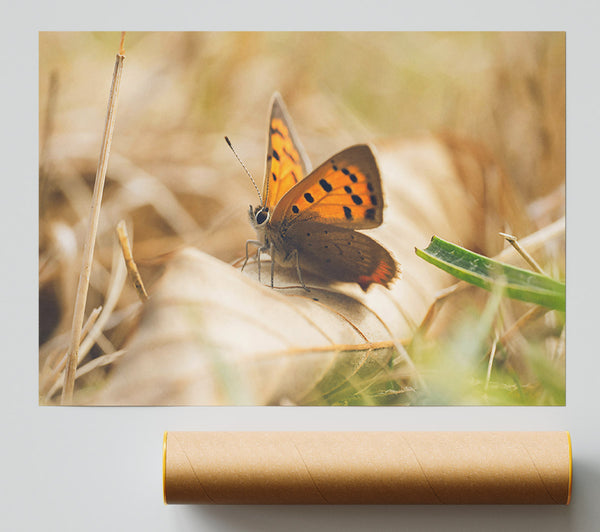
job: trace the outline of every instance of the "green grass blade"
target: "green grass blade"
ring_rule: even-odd
[[[564,312],[565,308],[566,293],[565,284],[552,279],[547,276],[499,262],[478,254],[434,236],[427,248],[423,250],[415,248],[416,255],[456,277],[469,283],[491,291],[500,286],[508,297],[522,301],[533,303]]]

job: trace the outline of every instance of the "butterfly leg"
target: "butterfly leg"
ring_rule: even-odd
[[[260,253],[260,249],[263,245],[263,243],[259,241],[255,240],[248,240],[247,239],[245,248],[246,254],[245,260],[242,266],[240,271],[244,271],[243,270],[249,260],[248,245],[251,244],[258,246],[259,250],[258,253],[258,257]],[[259,270],[260,268],[260,261],[259,263]]]
[[[271,258],[271,288],[275,287],[274,286],[274,266],[275,262],[274,257],[274,246],[272,242],[271,241],[269,251]]]
[[[256,259],[258,267],[258,278],[259,284],[261,281],[261,253],[262,249],[260,246],[257,250],[256,257]]]
[[[302,288],[308,292],[310,292],[310,289],[306,287],[301,274],[301,271],[299,263],[299,255],[297,249],[294,249],[290,255],[290,259],[293,255],[294,256],[295,262],[298,278],[301,284]]]

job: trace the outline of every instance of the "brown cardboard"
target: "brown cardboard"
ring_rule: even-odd
[[[571,457],[570,438],[568,432],[169,432],[165,434],[163,464],[165,502],[189,504],[569,504],[571,489]]]

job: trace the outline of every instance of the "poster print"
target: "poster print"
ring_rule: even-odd
[[[126,33],[110,149],[81,327],[73,350],[73,332],[94,184],[97,177],[115,56],[122,35],[115,33],[39,33],[40,100],[39,193],[39,402],[48,405],[565,405],[565,33],[218,32]],[[64,378],[72,359],[72,379]]]

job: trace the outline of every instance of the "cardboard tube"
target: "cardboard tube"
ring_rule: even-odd
[[[164,438],[163,463],[164,503],[197,504],[568,504],[570,499],[572,468],[570,437],[568,432],[166,432]]]

